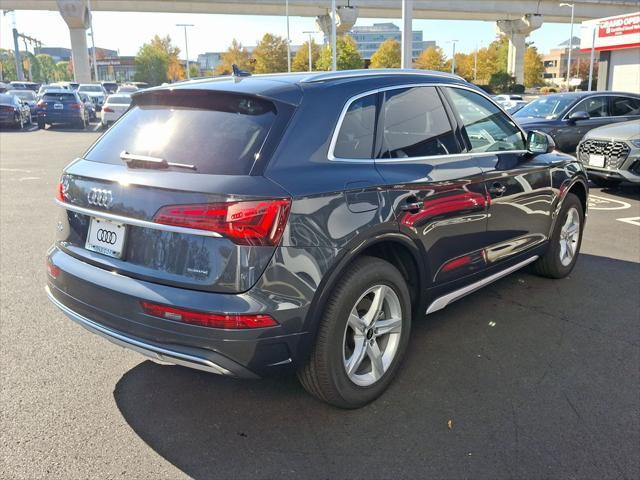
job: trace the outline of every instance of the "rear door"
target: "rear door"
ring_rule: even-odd
[[[545,241],[548,235],[551,223],[551,210],[553,197],[549,164],[544,156],[531,157],[525,149],[525,139],[523,133],[509,117],[485,97],[471,90],[456,88],[443,88],[457,114],[468,151],[478,161],[483,173],[489,200],[487,233],[485,237],[486,259],[489,266],[510,258]]]
[[[482,248],[486,231],[486,197],[481,170],[474,157],[461,153],[461,145],[457,130],[436,87],[432,86],[416,86],[382,91],[378,136],[376,166],[386,183],[388,191],[401,231],[414,239],[424,252],[425,267],[430,274],[433,284],[441,284],[462,278],[483,268]]]
[[[567,125],[558,131],[557,140],[558,145],[563,152],[574,153],[578,144],[587,132],[595,128],[618,121],[623,121],[622,117],[617,119],[611,116],[609,96],[605,95],[594,95],[586,98],[580,101],[565,115],[564,120]],[[568,119],[572,113],[582,111],[589,113],[589,118],[584,120],[572,121]]]
[[[72,163],[64,172],[59,193],[60,214],[56,246],[84,261],[119,274],[154,282],[195,289],[222,292],[238,292],[248,290],[259,278],[278,245],[287,218],[289,203],[288,195],[281,187],[261,176],[251,175],[253,167],[269,158],[292,111],[291,106],[249,96],[204,91],[166,92],[138,96],[137,102],[79,161]]]

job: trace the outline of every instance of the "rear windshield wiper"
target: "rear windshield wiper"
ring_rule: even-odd
[[[126,163],[129,168],[165,169],[171,167],[184,168],[193,170],[197,170],[196,165],[169,162],[165,159],[157,157],[142,155],[132,154],[126,151],[122,151],[120,154],[120,158]]]

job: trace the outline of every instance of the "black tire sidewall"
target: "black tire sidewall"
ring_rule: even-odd
[[[364,257],[358,262],[367,261],[364,265],[360,264],[355,266],[356,275],[347,275],[336,289],[339,297],[334,300],[333,308],[325,315],[325,321],[329,322],[329,343],[327,347],[327,364],[332,383],[348,407],[358,407],[370,402],[377,397],[388,387],[401,363],[409,341],[411,324],[411,302],[406,282],[399,271],[391,264],[383,260],[372,257]],[[395,357],[390,366],[381,379],[371,386],[364,387],[354,384],[348,377],[343,364],[343,342],[346,325],[351,310],[360,296],[371,287],[378,284],[382,284],[392,288],[400,300],[403,320],[401,337]]]

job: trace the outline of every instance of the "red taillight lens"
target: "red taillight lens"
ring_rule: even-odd
[[[244,245],[278,245],[286,224],[291,203],[288,199],[249,201],[210,204],[180,205],[162,207],[153,218],[156,223],[213,231],[231,239],[234,243]]]
[[[103,107],[102,110],[103,112],[112,113],[115,111],[109,107]]]
[[[47,272],[51,277],[55,279],[59,276],[60,272],[60,268],[52,264],[48,258],[46,263],[47,267]]]
[[[73,103],[69,105],[72,110],[80,110],[82,106],[82,104],[78,103]]]
[[[37,102],[36,106],[39,108],[45,108],[47,107],[47,103],[43,100],[41,100]]]
[[[66,202],[66,189],[62,181],[59,181],[56,191],[56,199],[62,202]]]
[[[279,324],[270,316],[265,314],[254,314],[250,315],[238,314],[218,314],[195,311],[147,302],[141,302],[145,314],[161,318],[205,327],[227,329],[245,329],[262,328],[276,326]]]
[[[4,111],[8,112],[16,110],[13,107],[9,106],[0,106],[0,111]]]

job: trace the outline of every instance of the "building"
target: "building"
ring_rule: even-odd
[[[640,93],[640,11],[631,14],[602,18],[583,22],[581,32],[581,51],[585,53],[593,51],[599,54],[597,90],[614,90]]]
[[[221,62],[222,56],[224,52],[206,52],[198,55],[197,60],[200,70],[203,71],[214,70]]]
[[[359,50],[367,65],[373,55],[378,49],[383,42],[389,39],[394,39],[401,42],[401,31],[399,27],[392,23],[376,23],[371,26],[358,26],[352,28],[349,34],[356,42]],[[423,31],[412,31],[413,43],[412,57],[415,59],[427,48],[436,46],[435,41],[423,41]]]
[[[570,41],[567,40],[558,46],[558,48],[552,49],[548,53],[543,55],[544,70],[544,78],[546,83],[558,86],[566,86],[567,72],[567,65]],[[573,37],[571,60],[571,79],[573,79],[573,84],[579,84],[588,77],[588,72],[590,55],[580,51],[580,37]]]
[[[45,54],[51,56],[54,62],[57,63],[61,61],[71,61],[71,49],[62,47],[39,47],[37,50],[37,54]]]
[[[116,56],[97,59],[98,81],[116,81],[122,83],[133,81],[136,71],[135,56]]]

